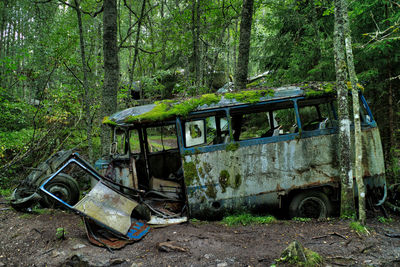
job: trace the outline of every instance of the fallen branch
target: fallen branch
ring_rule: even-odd
[[[189,250],[186,248],[180,247],[175,245],[172,241],[167,241],[169,242],[162,242],[157,244],[157,247],[159,251],[166,252],[170,252],[174,251],[179,252],[186,252]]]

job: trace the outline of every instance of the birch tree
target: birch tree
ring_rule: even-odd
[[[365,224],[366,217],[365,206],[365,187],[364,182],[362,176],[362,146],[361,133],[359,97],[357,84],[358,80],[356,75],[353,57],[352,45],[351,36],[351,32],[349,24],[348,13],[347,0],[341,0],[342,4],[342,12],[344,23],[345,47],[346,48],[347,64],[351,84],[352,92],[353,111],[354,121],[354,136],[355,158],[355,175],[357,184],[358,192],[358,201],[359,221],[363,224]]]
[[[339,145],[338,149],[339,155],[340,177],[341,181],[341,207],[340,212],[341,216],[351,216],[354,212],[353,181],[351,158],[351,153],[350,124],[348,108],[348,92],[346,83],[347,73],[345,54],[345,45],[344,27],[345,23],[343,15],[343,9],[342,4],[343,0],[335,0],[335,13],[334,36],[334,54],[336,75],[338,106],[339,126]]]

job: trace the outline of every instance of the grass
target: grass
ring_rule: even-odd
[[[393,219],[391,218],[386,218],[382,216],[378,216],[377,220],[382,223],[392,223],[393,221]]]
[[[350,225],[350,229],[354,230],[357,233],[361,235],[368,235],[369,233],[368,229],[363,225],[360,222],[356,221],[351,221],[349,227]]]
[[[305,262],[303,266],[322,266],[323,260],[322,255],[321,257],[318,253],[306,248],[305,247],[305,252],[304,250],[307,259],[306,264]]]
[[[304,222],[310,222],[311,220],[311,218],[296,217],[292,218],[293,221]]]
[[[6,198],[7,199],[9,199],[11,197],[13,190],[10,188],[0,188],[0,196],[2,196]]]
[[[271,216],[255,216],[248,213],[242,213],[244,214],[231,215],[223,218],[222,223],[229,226],[244,225],[242,226],[253,224],[268,224],[273,223],[277,221],[275,217]]]

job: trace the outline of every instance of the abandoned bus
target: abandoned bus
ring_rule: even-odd
[[[334,215],[340,199],[340,187],[337,145],[338,122],[336,96],[333,84],[326,83],[317,85],[291,86],[265,90],[249,90],[236,93],[210,94],[182,101],[166,100],[153,104],[129,108],[104,119],[103,123],[107,124],[113,128],[112,161],[97,161],[96,167],[105,166],[104,174],[127,187],[143,190],[154,198],[162,196],[180,201],[179,209],[187,211],[190,217],[205,218],[218,218],[225,214],[244,210],[268,213],[273,209],[283,209],[292,217],[312,217],[321,218]],[[385,174],[382,148],[378,128],[364,97],[360,93],[363,155],[363,176],[366,186],[368,204],[372,207],[383,203],[386,196]]]

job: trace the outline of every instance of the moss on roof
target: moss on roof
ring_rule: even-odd
[[[300,93],[293,91],[294,97],[297,93],[299,97],[302,95],[308,98],[319,97],[326,95],[334,95],[336,91],[336,82],[309,82],[311,83],[306,83],[294,85],[287,87],[283,87],[275,89],[263,88],[254,89],[222,94],[211,93],[196,97],[178,100],[164,100],[155,102],[154,108],[144,113],[137,115],[129,115],[124,119],[124,123],[130,124],[136,122],[147,122],[160,121],[176,117],[177,116],[186,117],[191,112],[204,106],[210,107],[214,104],[218,104],[222,99],[235,101],[239,104],[251,104],[259,102],[261,100],[266,101],[275,97],[282,97],[279,92],[286,89],[284,88],[298,88]],[[108,117],[103,118],[103,124],[114,125],[120,125]],[[221,105],[225,105],[221,101]],[[290,97],[288,95],[283,97]],[[292,92],[289,89],[288,92]]]
[[[221,100],[221,95],[213,94],[206,94],[196,98],[190,98],[182,101],[172,100],[166,100],[155,102],[156,106],[150,111],[140,115],[136,116],[128,116],[125,121],[128,123],[139,121],[154,121],[167,119],[176,116],[180,116],[184,117],[188,115],[192,111],[198,107],[204,105],[209,105],[217,103]]]

